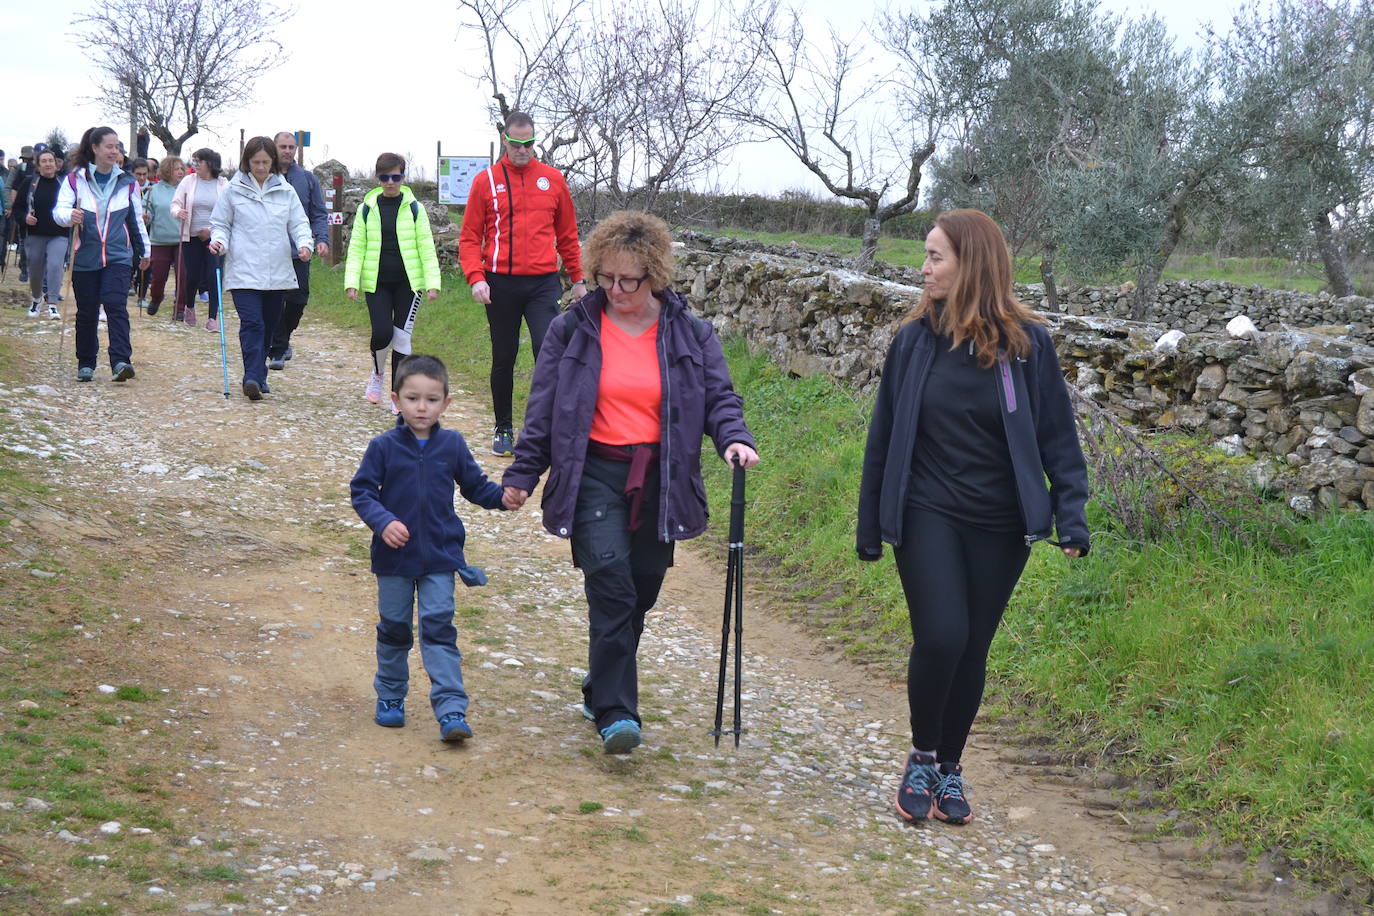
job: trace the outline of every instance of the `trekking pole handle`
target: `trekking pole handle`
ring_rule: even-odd
[[[745,503],[745,470],[737,456],[732,459],[733,471],[730,522],[728,536],[729,545],[732,549],[743,546],[743,527]]]

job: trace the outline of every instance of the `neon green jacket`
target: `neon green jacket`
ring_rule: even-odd
[[[417,291],[441,288],[440,269],[426,209],[415,198],[410,188],[403,185],[400,190],[402,199],[396,222],[397,241],[411,290]],[[354,218],[345,268],[345,289],[359,289],[365,293],[376,292],[381,248],[381,223],[375,201],[382,193],[381,187],[372,189],[363,199]]]

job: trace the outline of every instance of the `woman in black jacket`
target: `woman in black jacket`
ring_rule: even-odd
[[[28,317],[40,317],[46,299],[46,317],[56,319],[61,317],[56,305],[59,300],[70,232],[54,222],[52,214],[62,177],[61,165],[53,152],[45,147],[36,157],[37,170],[25,177],[15,194],[24,198],[26,213],[23,218],[27,229],[25,244],[31,296]]]
[[[860,492],[857,547],[861,560],[879,560],[884,541],[892,545],[909,610],[914,643],[909,659],[908,686],[913,746],[896,799],[897,812],[908,820],[936,819],[959,825],[972,818],[962,778],[961,755],[982,697],[988,649],[1035,540],[1046,540],[1057,527],[1062,552],[1071,559],[1087,554],[1089,543],[1086,521],[1087,477],[1068,393],[1052,343],[1040,317],[1013,298],[1010,255],[1000,227],[978,210],[953,210],[940,215],[927,238],[924,293],[899,330],[888,353],[869,430]]]

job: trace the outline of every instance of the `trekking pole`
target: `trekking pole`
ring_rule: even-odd
[[[227,348],[225,328],[226,313],[222,295],[221,267],[217,265],[215,271],[216,295],[219,306],[219,322],[218,320],[223,372],[223,394],[226,399],[230,399],[229,381],[227,365]]]
[[[74,248],[78,232],[78,226],[74,224],[71,228],[68,250],[63,275],[63,280],[59,296],[60,310],[59,347],[57,352],[56,363],[57,369],[60,373],[65,343],[65,334],[67,322],[67,304],[70,298],[74,305],[74,296],[71,285],[71,274],[75,259]]]
[[[181,295],[183,279],[183,267],[182,242],[178,240],[175,267],[175,282],[172,307],[171,312],[171,317],[174,322],[178,319],[178,315],[177,302]]]
[[[742,730],[741,721],[743,607],[743,538],[745,471],[736,457],[733,461],[733,472],[730,521],[729,525],[727,567],[717,697],[712,733],[717,747],[722,734],[733,734],[735,747],[739,746]],[[726,673],[732,616],[734,623],[735,642],[733,726],[729,731],[722,730],[722,722]]]

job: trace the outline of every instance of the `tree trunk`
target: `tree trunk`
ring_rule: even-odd
[[[861,248],[858,259],[857,266],[859,270],[866,271],[871,267],[875,259],[881,227],[881,221],[874,217],[865,218],[863,225]]]
[[[1054,269],[1055,257],[1057,246],[1051,242],[1046,242],[1042,250],[1042,255],[1040,263],[1040,275],[1045,289],[1045,293],[1049,310],[1056,313],[1060,311],[1060,306]]]
[[[1313,219],[1313,227],[1316,237],[1318,251],[1322,259],[1327,280],[1332,294],[1337,297],[1354,296],[1354,289],[1350,279],[1343,251],[1330,222],[1329,211],[1322,211]]]
[[[1137,276],[1137,286],[1135,290],[1131,318],[1138,321],[1144,320],[1154,299],[1157,288],[1164,269],[1182,237],[1184,226],[1183,216],[1175,207],[1171,209],[1165,224],[1165,235],[1159,247],[1142,267]]]

